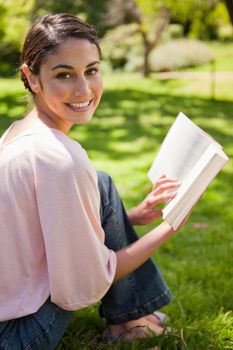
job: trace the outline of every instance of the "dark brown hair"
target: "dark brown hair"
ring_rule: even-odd
[[[41,17],[34,22],[26,37],[23,48],[20,61],[21,67],[25,62],[33,74],[38,75],[40,71],[41,64],[47,55],[55,51],[61,43],[70,38],[85,39],[96,45],[101,57],[101,52],[95,28],[84,22],[76,16],[66,13],[61,13],[59,14],[51,14]],[[20,76],[26,89],[33,93],[25,75],[22,71]]]

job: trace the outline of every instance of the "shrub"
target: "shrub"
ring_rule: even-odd
[[[197,40],[181,39],[175,39],[170,41],[165,44],[159,46],[150,53],[149,59],[149,63],[152,71],[170,71],[179,69],[183,68],[192,67],[204,64],[209,62],[213,60],[214,56],[210,48],[206,44],[202,42]]]
[[[141,37],[138,31],[138,24],[131,24],[129,25],[121,25],[111,30],[109,30],[101,42],[101,46],[104,60],[108,61],[113,69],[123,69],[129,71],[138,71],[142,64],[142,49],[143,49]]]

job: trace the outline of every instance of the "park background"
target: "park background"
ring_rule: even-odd
[[[182,111],[221,143],[230,158],[229,162],[210,186],[194,210],[185,228],[162,247],[154,255],[174,295],[173,303],[164,309],[170,316],[170,325],[174,331],[168,336],[154,337],[124,345],[103,345],[98,340],[104,328],[104,321],[98,319],[98,305],[76,312],[58,350],[127,349],[156,349],[156,344],[163,350],[214,350],[233,349],[233,285],[232,281],[233,231],[232,191],[233,117],[232,105],[233,95],[233,0],[207,0],[69,0],[4,0],[0,0],[0,135],[15,120],[21,118],[30,107],[29,97],[18,78],[19,58],[24,36],[31,23],[37,16],[52,12],[68,12],[78,15],[96,26],[100,36],[103,53],[102,67],[105,89],[102,101],[91,123],[83,126],[74,126],[69,135],[82,144],[97,168],[107,171],[114,179],[127,208],[137,204],[150,189],[147,172],[162,141],[178,112]],[[149,227],[137,227],[137,232],[141,235],[149,230]]]

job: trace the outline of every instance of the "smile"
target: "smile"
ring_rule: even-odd
[[[81,110],[86,108],[89,107],[90,103],[91,105],[92,100],[89,100],[89,101],[77,103],[66,103],[66,105],[70,108],[75,111]]]

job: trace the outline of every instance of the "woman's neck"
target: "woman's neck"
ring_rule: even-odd
[[[72,126],[71,122],[70,124],[65,123],[61,120],[59,124],[57,120],[55,121],[51,115],[51,114],[46,111],[42,104],[41,104],[37,101],[35,101],[35,106],[31,112],[30,112],[26,118],[32,122],[38,124],[38,123],[43,124],[50,128],[56,129],[64,133],[65,134],[67,134]]]

